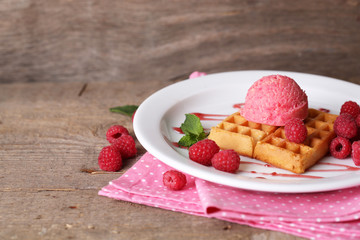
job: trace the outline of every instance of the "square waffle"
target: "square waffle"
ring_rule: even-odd
[[[266,125],[248,121],[237,112],[236,112],[226,118],[220,123],[216,126],[212,128],[208,137],[210,139],[215,141],[221,149],[232,149],[242,155],[250,157],[253,157],[254,149],[257,142],[263,139],[271,133],[275,131],[278,127]]]
[[[304,143],[299,144],[291,142],[286,139],[283,127],[278,127],[255,123],[248,121],[238,113],[235,113],[226,118],[223,122],[212,128],[208,137],[217,143],[221,149],[233,149],[240,154],[260,160],[273,165],[277,167],[291,171],[295,173],[302,173],[312,166],[328,152],[330,142],[335,136],[333,125],[337,115],[327,113],[313,109],[309,109],[308,116],[304,121],[308,131],[308,135]]]
[[[284,128],[282,127],[278,128],[274,133],[268,136],[261,141],[257,143],[254,152],[254,158],[271,164],[280,168],[288,170],[297,173],[303,173],[310,167],[327,154],[330,142],[335,136],[333,128],[333,124],[337,116],[313,109],[309,109],[309,113],[304,122],[308,132],[308,135],[304,143],[300,144],[288,141],[285,136]]]

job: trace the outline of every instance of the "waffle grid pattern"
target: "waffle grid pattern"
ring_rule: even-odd
[[[309,113],[308,117],[304,120],[308,132],[308,136],[304,143],[300,144],[294,143],[287,140],[285,136],[285,132],[283,127],[278,128],[274,133],[270,135],[261,142],[268,143],[274,146],[286,149],[295,153],[296,154],[304,155],[306,153],[314,149],[316,150],[320,145],[330,137],[332,139],[333,131],[333,124],[337,116],[332,114],[328,114],[314,109],[309,109]]]
[[[244,155],[249,157],[253,157],[253,153],[256,143],[264,138],[277,129],[277,127],[273,126],[266,125],[248,121],[237,112],[225,118],[221,123],[211,129],[210,134],[208,138],[214,140],[218,144],[221,149],[232,149],[238,152],[239,154]]]
[[[242,155],[248,156],[271,164],[278,167],[289,170],[296,173],[303,173],[305,170],[313,165],[327,153],[329,144],[335,135],[333,129],[333,124],[337,115],[327,113],[313,109],[309,109],[308,117],[304,121],[308,131],[308,136],[304,143],[300,144],[288,141],[285,136],[284,128],[261,124],[248,121],[237,112],[231,115],[215,127],[212,128],[210,133],[209,138],[213,140],[223,149],[233,149]]]

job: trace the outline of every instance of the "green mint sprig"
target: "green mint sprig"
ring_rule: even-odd
[[[108,109],[110,110],[110,112],[123,114],[124,115],[132,117],[134,113],[138,108],[138,106],[136,105],[126,105],[122,106],[119,106]]]
[[[199,117],[193,114],[185,114],[186,118],[184,122],[185,123],[182,123],[180,127],[182,131],[185,135],[180,139],[178,143],[180,146],[189,147],[195,143],[206,138],[208,134],[204,132],[204,130],[200,121]]]

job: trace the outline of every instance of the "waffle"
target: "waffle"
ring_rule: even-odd
[[[330,142],[335,136],[333,128],[333,124],[337,116],[313,109],[309,109],[308,116],[304,121],[308,131],[308,135],[304,143],[300,144],[288,141],[285,136],[284,127],[277,127],[254,123],[246,120],[238,113],[235,113],[226,118],[223,122],[212,128],[209,137],[217,143],[221,149],[233,149],[240,154],[260,160],[280,168],[288,170],[298,174],[303,173],[310,167],[327,154]]]
[[[244,156],[253,157],[254,150],[257,142],[263,139],[271,133],[273,133],[278,127],[266,125],[248,121],[237,112],[236,112],[226,118],[220,123],[216,127],[212,127],[208,138],[214,140],[218,145],[222,149],[232,149]]]

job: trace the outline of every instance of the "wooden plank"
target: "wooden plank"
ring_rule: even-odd
[[[139,104],[150,94],[166,85],[159,80],[140,84],[132,82],[89,82],[80,97],[79,93],[83,87],[83,83],[32,83],[0,84],[0,169],[2,169],[0,176],[0,239],[152,239],[260,239],[283,239],[292,240],[301,238],[278,232],[262,230],[218,220],[184,214],[111,199],[97,195],[98,191],[110,181],[118,177],[136,161],[136,159],[129,160],[125,165],[123,170],[117,173],[100,173],[97,164],[97,156],[101,148],[106,145],[105,134],[108,127],[114,124],[123,124],[133,133],[130,118],[108,112],[108,108],[124,104]],[[146,152],[138,143],[139,155]]]
[[[97,196],[97,190],[78,190],[73,192],[65,192],[53,191],[33,193],[26,191],[1,193],[2,197],[1,212],[5,218],[0,224],[1,229],[0,234],[0,239],[135,239],[197,239],[201,240],[212,239],[275,239],[292,240],[300,238],[278,232],[273,232],[249,227],[218,220],[195,216],[119,201]]]
[[[81,82],[85,79],[92,81],[147,81],[154,78],[163,81],[197,70],[208,72],[217,72],[250,69],[268,69],[298,71],[319,74],[360,83],[360,71],[358,65],[360,52],[359,9],[360,4],[358,0],[296,1],[289,4],[287,0],[267,1],[173,1],[167,4],[163,2],[142,0],[136,1],[87,0],[67,1],[45,0],[25,0],[21,1],[0,1],[0,82],[65,81],[76,81]]]
[[[25,188],[36,189],[40,181],[45,188],[86,188],[90,186],[97,188],[105,183],[99,181],[90,184],[85,180],[88,176],[80,169],[97,169],[97,156],[101,148],[108,144],[105,137],[106,130],[113,124],[125,125],[133,136],[131,118],[109,112],[109,108],[120,105],[140,103],[140,97],[151,93],[160,88],[161,84],[151,82],[138,87],[133,83],[89,83],[84,93],[79,98],[78,94],[83,85],[79,83],[69,84],[61,84],[45,83],[33,85],[29,84],[22,84],[16,85],[6,84],[1,86],[0,95],[0,107],[1,117],[0,134],[3,136],[0,141],[1,158],[0,167],[4,167],[5,172],[1,188]],[[76,170],[75,174],[64,173],[71,170]],[[15,168],[18,174],[9,174]],[[50,172],[54,175],[50,178],[45,172]]]

